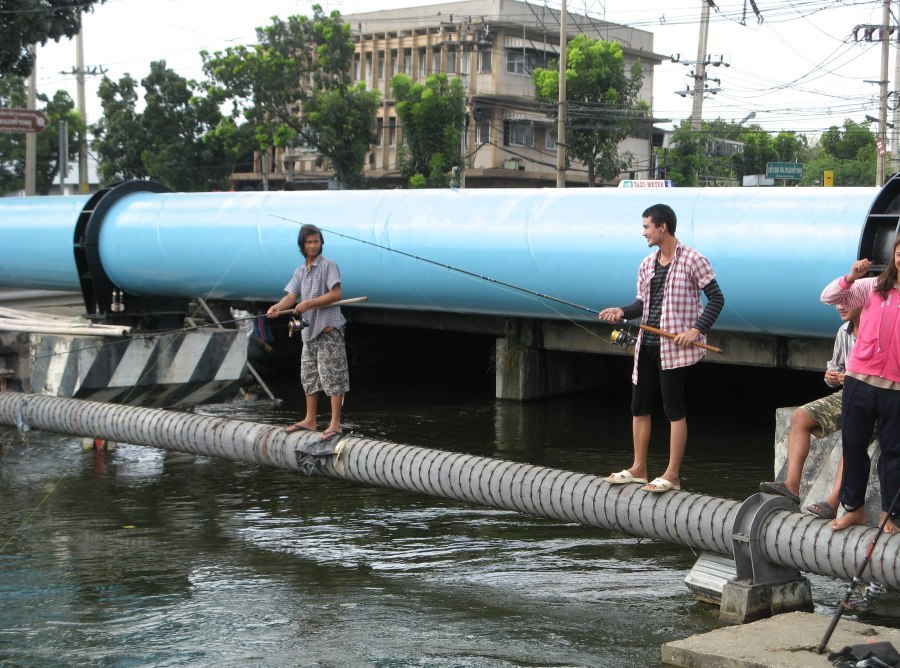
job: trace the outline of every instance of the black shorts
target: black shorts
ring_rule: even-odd
[[[685,383],[688,367],[662,370],[659,346],[641,346],[638,361],[638,383],[633,388],[631,409],[633,416],[646,416],[651,414],[657,393],[661,393],[665,415],[669,421],[674,422],[686,418],[685,393]]]

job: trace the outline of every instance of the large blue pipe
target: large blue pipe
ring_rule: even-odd
[[[498,189],[205,193],[201,194],[134,192],[118,198],[103,215],[98,250],[106,273],[114,284],[134,295],[177,296],[274,302],[300,259],[296,241],[301,223],[313,223],[324,229],[325,254],[340,263],[345,296],[368,295],[368,307],[476,313],[539,318],[573,317],[591,320],[597,316],[380,248],[376,244],[595,309],[630,303],[634,297],[637,265],[649,251],[641,234],[641,212],[659,200],[672,205],[679,217],[677,237],[710,257],[727,300],[717,330],[796,336],[831,337],[838,323],[834,310],[818,302],[823,285],[846,271],[856,257],[866,216],[878,191],[873,188],[673,188],[669,189]],[[80,196],[0,199],[0,286],[76,291],[81,288],[73,254],[76,219],[88,198]]]

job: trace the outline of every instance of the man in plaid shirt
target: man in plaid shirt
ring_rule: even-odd
[[[342,298],[341,279],[338,264],[322,255],[323,239],[321,231],[313,225],[303,225],[298,236],[298,245],[305,260],[295,271],[284,291],[288,294],[266,311],[269,318],[278,317],[280,311],[292,309],[295,316],[305,315],[309,325],[301,330],[302,347],[301,360],[301,381],[306,397],[306,415],[303,420],[285,429],[290,433],[303,430],[316,431],[318,395],[323,391],[330,398],[331,420],[322,435],[323,440],[341,435],[341,412],[344,394],[349,390],[349,376],[343,330],[346,322],[338,305],[333,305]]]
[[[642,323],[675,334],[672,340],[642,330],[638,336],[634,356],[632,406],[634,460],[632,466],[604,478],[610,484],[642,483],[645,491],[657,493],[680,489],[680,468],[686,446],[687,430],[684,390],[687,370],[704,356],[704,350],[691,344],[697,341],[702,342],[722,310],[724,299],[709,261],[695,250],[679,242],[675,235],[677,219],[672,208],[664,204],[655,204],[642,213],[643,235],[649,246],[659,249],[642,261],[638,273],[636,300],[628,306],[606,308],[598,316],[611,323],[640,317]],[[665,413],[670,423],[670,456],[667,470],[648,484],[647,473],[652,409],[656,393],[661,393]],[[701,291],[708,297],[704,308],[700,300]]]

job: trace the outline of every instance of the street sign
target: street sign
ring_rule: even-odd
[[[803,163],[768,162],[767,165],[766,177],[773,179],[796,180],[802,179],[803,173]]]
[[[30,132],[39,133],[46,129],[49,125],[49,120],[44,113],[36,110],[4,108],[0,108],[0,132]]]
[[[618,183],[618,188],[648,188],[673,187],[673,183],[672,180],[655,180],[633,179],[624,179]]]

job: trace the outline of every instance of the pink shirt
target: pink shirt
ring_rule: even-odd
[[[894,287],[884,300],[874,289],[877,281],[876,277],[859,279],[850,284],[842,276],[825,287],[820,300],[827,304],[843,304],[850,308],[863,307],[856,344],[847,363],[847,371],[857,374],[877,376],[900,384],[900,292]]]
[[[672,333],[680,333],[693,327],[703,311],[700,296],[704,287],[716,278],[709,260],[692,248],[678,242],[666,278],[660,323],[660,329]],[[706,352],[695,346],[684,347],[676,344],[670,339],[662,337],[660,351],[662,369],[671,369],[690,365],[699,361]],[[646,318],[650,302],[650,280],[654,273],[658,250],[642,261],[638,271],[637,296],[643,303],[642,323]],[[637,385],[639,346],[645,332],[640,332],[636,348],[632,382]],[[705,342],[705,336],[701,336],[698,341]]]

